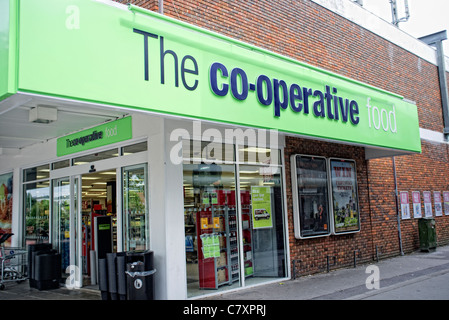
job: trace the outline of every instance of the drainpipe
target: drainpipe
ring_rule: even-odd
[[[447,31],[445,30],[430,35],[419,38],[422,41],[429,45],[432,45],[436,47],[438,64],[439,79],[440,85],[440,89],[442,101],[443,112],[444,126],[444,130],[443,132],[446,140],[448,139],[449,131],[449,109],[448,88],[446,74],[445,61],[445,57],[443,49],[442,41],[447,39]]]
[[[158,0],[158,11],[160,14],[164,14],[164,7],[163,0]]]
[[[401,226],[400,221],[401,223],[401,213],[399,207],[399,197],[398,190],[397,177],[396,168],[395,157],[392,157],[393,163],[394,179],[396,208],[397,214],[398,235],[399,239],[400,253],[402,257],[404,254],[402,245]]]

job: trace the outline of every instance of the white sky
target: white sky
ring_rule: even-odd
[[[417,38],[437,32],[445,30],[449,31],[449,0],[408,0],[410,16],[409,21],[399,23],[399,28],[404,31]],[[365,9],[374,13],[388,22],[392,22],[392,18],[390,0],[363,0],[363,6]],[[404,0],[397,0],[398,8],[398,18],[405,17]],[[445,55],[449,57],[449,40],[443,41]]]

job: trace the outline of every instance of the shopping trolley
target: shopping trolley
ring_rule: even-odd
[[[14,234],[10,233],[5,233],[0,235],[0,261],[1,267],[0,272],[0,290],[5,290],[5,283],[14,281],[19,283],[27,279],[27,252],[26,248],[16,247],[5,247],[5,242]]]

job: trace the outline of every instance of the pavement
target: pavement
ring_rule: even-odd
[[[279,281],[211,296],[203,297],[200,301],[209,300],[213,301],[224,300],[240,301],[251,300],[284,300],[424,300],[449,300],[449,246],[441,246],[430,252],[417,251],[407,255],[384,259],[367,264],[361,264],[354,268],[339,269],[324,273],[307,276],[301,276],[294,280]],[[101,300],[100,291],[86,288],[78,289],[68,289],[64,287],[56,289],[40,291],[30,287],[27,280],[19,284],[14,282],[5,283],[5,289],[0,291],[0,302],[15,300]]]
[[[359,265],[355,268],[340,269],[324,273],[300,277],[294,280],[273,283],[261,286],[231,292],[209,297],[206,299],[219,300],[281,300],[285,301],[290,300],[449,300],[449,246],[437,247],[434,251],[426,252],[418,251],[405,255],[372,262],[368,264]]]

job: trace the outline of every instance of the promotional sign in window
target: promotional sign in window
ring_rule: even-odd
[[[424,206],[425,216],[426,217],[431,217],[433,216],[432,209],[431,196],[431,192],[429,191],[423,191]]]
[[[412,191],[412,198],[413,206],[414,218],[420,218],[422,217],[421,206],[421,199],[420,192],[418,191]]]
[[[271,200],[271,188],[266,186],[251,186],[251,199],[252,209],[253,229],[266,228],[272,228]]]
[[[325,158],[299,155],[293,155],[291,159],[292,167],[292,182],[293,192],[294,212],[295,238],[309,238],[313,237],[326,236],[330,234],[330,227],[328,197],[328,185],[327,162]]]
[[[360,216],[358,202],[358,198],[355,162],[351,160],[331,159],[330,162],[332,195],[333,207],[334,231],[336,234],[340,233],[355,232],[360,230]]]
[[[400,195],[401,213],[401,218],[404,219],[410,219],[410,215],[409,198],[409,193],[406,191],[402,191],[401,193],[400,191]]]
[[[444,207],[444,211],[445,215],[449,215],[449,191],[444,191],[443,194]]]
[[[441,192],[439,191],[434,191],[434,197],[435,215],[438,216],[442,216],[442,205]]]

